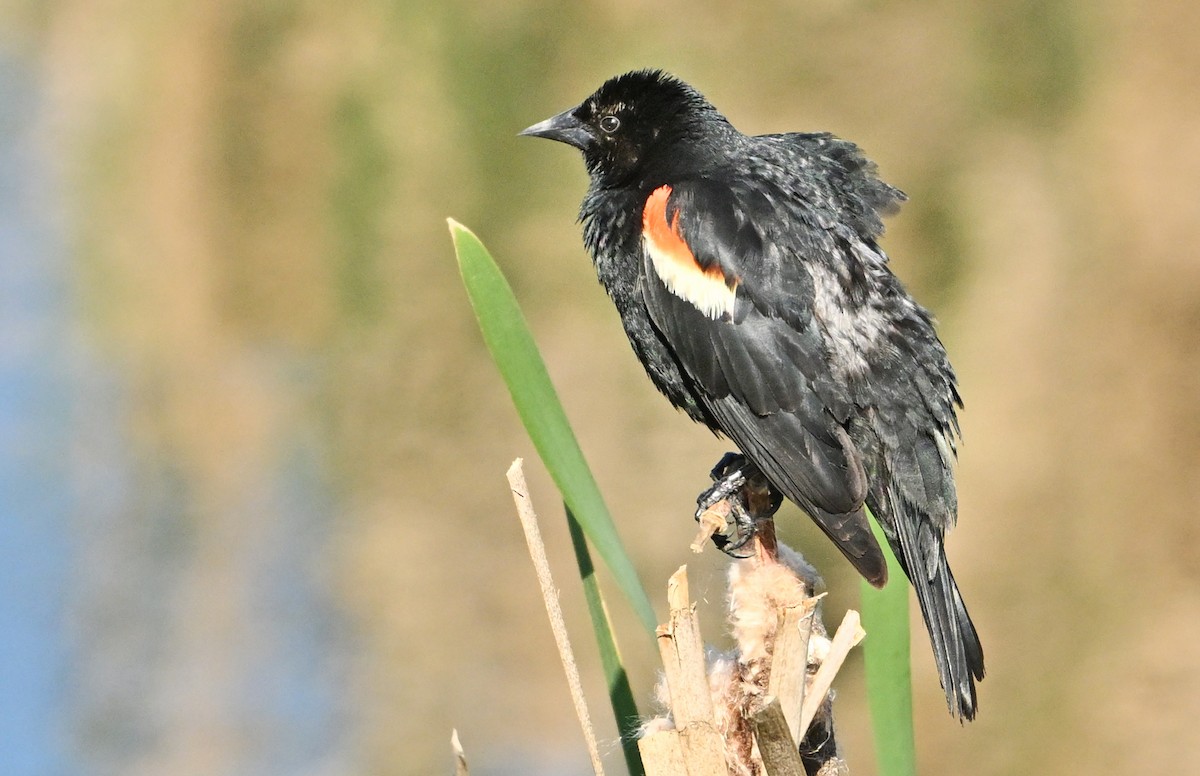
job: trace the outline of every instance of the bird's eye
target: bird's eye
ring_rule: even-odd
[[[608,134],[612,134],[618,130],[621,124],[620,120],[617,116],[609,114],[604,116],[600,119],[599,125],[601,130]]]

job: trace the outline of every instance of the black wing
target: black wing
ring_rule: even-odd
[[[702,180],[661,187],[649,197],[643,214],[645,254],[643,297],[653,322],[696,387],[699,398],[722,430],[783,494],[803,508],[868,580],[878,585],[886,581],[886,565],[863,509],[868,483],[862,455],[845,429],[853,408],[851,397],[830,368],[827,350],[813,318],[814,283],[801,257],[836,248],[822,229],[806,224],[766,189],[748,184],[739,189]]]

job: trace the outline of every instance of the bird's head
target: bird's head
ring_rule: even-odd
[[[668,177],[673,169],[697,171],[712,161],[722,139],[734,131],[725,118],[697,91],[685,83],[659,70],[640,70],[612,78],[579,105],[523,130],[520,135],[549,138],[574,146],[582,151],[588,171],[595,182],[607,187],[624,186],[635,180]]]

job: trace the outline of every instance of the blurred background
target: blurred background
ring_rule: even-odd
[[[962,382],[961,523],[949,542],[951,560],[988,652],[979,720],[963,728],[947,715],[922,627],[913,631],[919,756],[924,774],[1200,772],[1200,410],[1200,4],[1186,0],[935,2],[828,0],[759,3],[505,2],[8,0],[0,12],[0,773],[13,774],[446,774],[455,726],[478,774],[586,773],[587,761],[503,475],[511,460],[524,455],[609,765],[622,768],[559,506],[483,347],[459,281],[444,220],[449,215],[476,229],[510,276],[622,533],[659,608],[666,577],[683,562],[710,606],[708,640],[720,646],[724,557],[689,554],[691,502],[725,445],[669,408],[644,379],[582,249],[575,217],[586,174],[572,149],[514,136],[521,128],[576,103],[613,73],[661,65],[697,85],[744,131],[828,130],[857,141],[911,200],[890,225],[885,247],[916,296],[935,311]],[[826,574],[831,622],[858,599],[850,568],[793,508],[780,514],[781,532]],[[838,730],[855,774],[874,774],[859,662],[839,677]],[[658,656],[623,603],[613,603],[638,699],[647,706]]]

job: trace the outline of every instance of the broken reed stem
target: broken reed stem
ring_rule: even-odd
[[[688,776],[726,776],[723,738],[715,726],[713,701],[706,675],[705,651],[695,610],[690,600],[686,566],[682,566],[669,578],[667,590],[669,609],[668,622],[657,629],[657,637],[672,705],[681,754]]]
[[[802,710],[806,692],[809,643],[817,605],[822,595],[795,601],[786,601],[777,606],[776,613],[778,625],[772,654],[767,693],[778,700],[793,741],[799,742],[808,726],[801,727]],[[773,521],[764,521],[755,538],[755,557],[758,563],[779,563],[777,542]]]
[[[697,554],[701,553],[713,536],[724,529],[731,511],[731,506],[727,500],[721,500],[702,513],[698,519],[699,526],[698,533],[689,546],[692,552]]]
[[[808,648],[817,598],[808,598],[796,606],[780,607],[778,614],[780,624],[772,655],[772,664],[768,682],[767,694],[778,699],[792,739],[799,742],[802,732],[802,714],[806,693],[805,689],[807,674]]]
[[[772,776],[787,774],[803,775],[805,771],[796,740],[791,733],[781,705],[777,698],[773,698],[755,713],[752,721],[760,755],[766,772]]]
[[[636,741],[645,770],[646,776],[687,776],[689,772],[684,756],[679,731],[672,729],[663,729],[642,736]]]
[[[535,513],[529,496],[521,458],[516,458],[506,474],[536,572],[558,651],[567,678],[571,696],[587,745],[594,772],[598,776],[604,775],[597,743],[582,688],[579,674],[567,632],[557,591],[554,585]]]
[[[799,724],[801,730],[807,731],[831,687],[833,680],[852,648],[862,641],[866,634],[861,627],[859,613],[854,610],[848,610],[833,637],[829,651],[813,678],[812,685],[802,707]]]
[[[469,776],[469,768],[465,752],[460,741],[457,729],[452,729],[451,744],[452,750],[455,757],[455,776]]]

